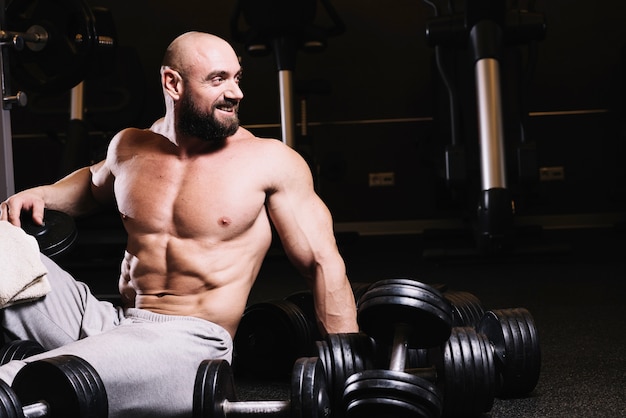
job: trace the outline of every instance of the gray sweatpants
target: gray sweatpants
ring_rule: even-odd
[[[37,359],[71,353],[83,358],[95,368],[104,383],[108,395],[110,417],[191,417],[195,375],[201,361],[210,358],[232,360],[232,339],[225,329],[215,324],[198,318],[162,315],[139,309],[122,310],[107,302],[97,300],[84,283],[78,282],[51,260],[42,255],[42,260],[47,269],[52,291],[40,300],[8,307],[1,312],[2,324],[6,333],[16,338],[38,341],[49,352],[21,361],[11,361],[0,368],[0,379],[10,384],[17,373],[26,363]]]

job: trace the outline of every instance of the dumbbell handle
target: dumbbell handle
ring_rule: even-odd
[[[403,372],[418,376],[435,383],[437,377],[437,371],[435,367],[413,368],[406,368],[406,362],[408,350],[408,335],[411,329],[407,324],[397,323],[395,326],[393,345],[391,349],[391,355],[389,367],[390,370]]]
[[[292,417],[292,413],[289,401],[282,400],[270,401],[230,401],[226,400],[222,402],[223,418],[248,418],[251,416],[259,415],[270,416],[273,418],[288,418]]]
[[[45,417],[50,416],[50,406],[45,402],[42,401],[27,405],[22,407],[24,417],[29,418],[34,418]]]
[[[404,371],[406,365],[406,361],[408,349],[408,334],[410,331],[410,327],[406,324],[398,323],[394,325],[394,338],[391,350],[391,355],[389,369],[393,371]]]

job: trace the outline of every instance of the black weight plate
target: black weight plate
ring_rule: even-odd
[[[527,371],[528,379],[528,392],[533,390],[538,382],[541,369],[541,348],[538,333],[534,319],[529,311],[524,308],[519,308],[518,311],[522,319],[528,328],[530,336],[530,342],[526,349],[532,359],[532,360],[528,365]]]
[[[450,304],[442,298],[438,298],[428,291],[404,286],[372,288],[361,298],[358,313],[358,321],[362,330],[381,344],[391,344],[395,334],[394,323],[405,323],[412,331],[408,337],[409,348],[424,348],[439,345],[449,338],[452,319],[452,314]]]
[[[193,399],[193,418],[216,417],[225,417],[224,402],[229,401],[233,402],[237,401],[233,373],[231,368],[226,360],[203,360],[200,365],[197,372],[195,381]]]
[[[31,340],[15,340],[7,343],[0,348],[0,365],[3,365],[12,360],[22,360],[33,355],[41,353],[45,351],[41,344]]]
[[[90,8],[81,0],[23,0],[8,2],[5,16],[9,31],[25,32],[35,24],[46,29],[49,38],[42,50],[34,51],[27,47],[20,51],[11,50],[11,74],[19,83],[23,89],[47,93],[59,93],[69,90],[85,78],[89,68],[88,64],[95,42],[94,18]]]
[[[416,405],[399,399],[377,398],[365,398],[351,401],[346,410],[346,418],[438,418],[438,415],[433,415],[426,409],[420,405]]]
[[[451,335],[444,348],[443,359],[443,368],[444,404],[444,415],[449,416],[454,416],[467,409],[473,402],[475,378],[472,363],[471,348],[467,343],[466,335],[461,328],[453,328]]]
[[[323,340],[315,342],[317,350],[317,355],[320,359],[324,368],[326,378],[327,386],[330,396],[332,397],[335,390],[335,383],[333,378],[334,374],[333,365],[333,361],[327,341]]]
[[[75,356],[65,355],[29,363],[21,369],[15,377],[12,387],[16,394],[23,404],[31,404],[43,400],[49,405],[54,416],[104,418],[108,417],[108,402],[104,386],[96,372],[86,361]]]
[[[511,316],[517,320],[517,324],[520,331],[521,341],[518,350],[520,357],[523,357],[523,363],[517,371],[517,377],[515,387],[513,391],[516,396],[521,396],[530,393],[535,387],[539,379],[540,367],[540,351],[537,338],[530,329],[534,327],[534,322],[531,317],[529,311],[524,308],[511,308]]]
[[[346,379],[354,374],[369,368],[373,368],[374,347],[374,343],[369,336],[362,333],[344,333],[342,334],[329,334],[327,340],[333,363],[332,388],[333,386],[332,394],[335,404],[340,404],[343,396],[344,387]]]
[[[346,381],[344,396],[344,403],[348,416],[397,416],[430,416],[437,417],[441,415],[442,407],[440,391],[431,382],[416,376],[406,373],[387,370],[367,370],[353,375]]]
[[[330,416],[331,404],[328,392],[323,368],[321,360],[316,357],[298,358],[294,364],[292,373],[291,386],[290,416],[296,418],[321,418]]]
[[[449,318],[452,322],[452,308],[450,303],[438,292],[432,289],[401,285],[388,285],[371,288],[362,296],[360,303],[362,304],[373,298],[384,296],[412,298],[429,304],[432,310],[443,318]]]
[[[507,324],[502,324],[498,315],[497,310],[490,310],[485,313],[478,326],[477,330],[486,336],[493,346],[493,354],[496,372],[496,392],[499,397],[504,384],[503,378],[506,373],[507,352],[511,353],[513,349],[512,344],[512,338],[511,331]]]
[[[474,295],[468,292],[462,291],[448,291],[443,293],[443,297],[451,303],[453,311],[453,326],[467,326],[476,327],[481,318],[484,313],[480,300]]]
[[[0,381],[0,417],[7,418],[24,418],[22,404],[8,384],[1,380]]]
[[[237,372],[248,373],[255,376],[272,378],[282,376],[287,376],[291,371],[294,361],[299,357],[305,356],[314,350],[307,323],[295,305],[288,301],[269,301],[254,304],[247,307],[239,324],[234,340],[234,348],[235,352],[233,364]]]
[[[20,219],[23,230],[28,234],[34,237],[37,241],[41,252],[50,258],[54,258],[59,255],[70,249],[75,242],[77,237],[77,229],[73,218],[65,213],[56,210],[44,209],[44,224],[40,226],[35,224],[32,220],[31,212],[27,211],[22,212]]]
[[[492,343],[494,348],[494,354],[499,378],[497,396],[503,398],[514,397],[526,394],[534,387],[539,375],[538,364],[532,360],[528,361],[526,357],[540,357],[538,345],[535,345],[536,340],[533,341],[529,327],[524,320],[518,320],[517,308],[490,310],[484,315],[479,325],[479,331],[485,334]]]
[[[302,291],[294,292],[283,299],[292,303],[300,309],[307,321],[308,327],[310,331],[311,337],[314,341],[320,340],[322,337],[317,323],[313,297],[312,292],[305,290]]]
[[[364,293],[368,290],[371,285],[371,283],[358,282],[355,282],[351,284],[351,285],[357,307],[360,299]]]
[[[472,407],[473,415],[479,415],[482,413],[490,411],[493,405],[495,394],[495,388],[494,369],[489,363],[489,357],[487,351],[492,349],[485,345],[486,337],[477,333],[474,328],[468,327],[465,330],[471,351],[473,361],[471,365],[474,370],[474,398]]]
[[[430,292],[439,294],[440,297],[441,293],[435,286],[427,284],[410,277],[404,278],[395,278],[385,279],[377,281],[370,285],[370,289],[386,286],[394,286],[398,285],[403,286],[407,286],[419,289],[426,290]]]

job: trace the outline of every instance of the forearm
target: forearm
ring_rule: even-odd
[[[91,211],[98,205],[91,192],[91,173],[89,168],[83,168],[72,173],[53,184],[35,187],[21,191],[8,198],[5,205],[9,214],[7,219],[18,226],[19,222],[20,211],[29,210],[33,212],[33,216],[38,222],[42,221],[43,209],[47,208],[64,212],[72,216],[82,215]]]
[[[316,274],[312,284],[316,307],[316,314],[318,319],[320,330],[323,334],[336,333],[347,333],[358,332],[358,326],[356,318],[356,306],[353,292],[343,266],[343,262],[339,262],[333,267],[318,267]]]
[[[99,205],[92,192],[91,172],[89,167],[85,167],[74,172],[53,184],[48,186],[43,186],[43,197],[46,207],[64,212],[72,216],[80,216],[91,212],[96,209]]]

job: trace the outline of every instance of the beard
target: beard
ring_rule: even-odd
[[[183,134],[196,137],[208,142],[215,142],[222,141],[226,138],[234,134],[239,128],[239,120],[236,113],[230,118],[221,121],[216,118],[213,111],[218,105],[223,105],[234,106],[229,103],[215,103],[210,111],[205,111],[196,107],[194,103],[185,94],[181,99],[179,117],[177,124],[177,130]]]

